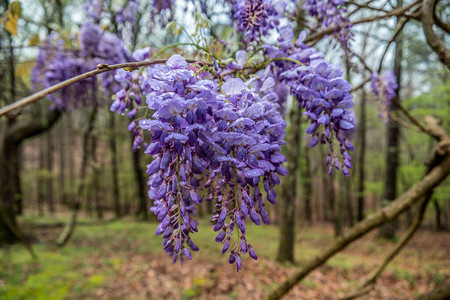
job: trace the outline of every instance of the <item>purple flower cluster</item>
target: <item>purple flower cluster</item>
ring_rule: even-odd
[[[348,152],[355,150],[349,139],[355,125],[355,120],[352,108],[353,104],[350,92],[351,88],[350,84],[342,78],[343,71],[337,66],[330,65],[322,59],[323,55],[313,48],[307,47],[303,42],[306,35],[303,31],[296,41],[292,42],[293,33],[290,28],[285,28],[281,31],[286,32],[280,38],[278,47],[272,46],[265,47],[267,55],[275,58],[284,57],[297,61],[298,63],[290,61],[276,61],[274,72],[279,75],[280,79],[290,87],[290,93],[296,97],[299,106],[305,110],[305,115],[312,121],[306,132],[313,136],[309,147],[313,147],[319,143],[328,143],[330,148],[326,164],[330,166],[329,171],[330,175],[334,168],[341,169],[345,175],[349,176],[349,168],[351,168],[351,158]],[[339,142],[340,156],[335,152],[334,145],[335,140]]]
[[[88,71],[86,63],[78,54],[76,50],[66,49],[64,41],[56,31],[48,36],[46,40],[42,43],[40,50],[36,59],[36,63],[32,71],[31,81],[34,90],[42,88],[46,88],[68,79],[74,76]],[[53,102],[53,107],[61,110],[75,108],[80,105],[87,105],[89,97],[79,97],[79,95],[87,95],[95,85],[95,78],[90,78],[85,80],[78,82],[55,93],[48,95],[47,98]],[[95,96],[92,92],[90,101],[95,100]],[[76,101],[71,100],[76,99]]]
[[[332,26],[337,26],[334,34],[339,42],[345,49],[349,47],[349,42],[353,35],[350,30],[351,30],[352,25],[348,17],[345,16],[346,8],[344,7],[345,3],[343,0],[306,0],[303,7],[308,13],[308,14],[316,19],[310,23],[310,28],[319,28],[323,30]]]
[[[268,35],[270,30],[278,27],[280,23],[280,19],[282,18],[282,8],[286,5],[286,1],[264,0],[237,0],[233,7],[233,17],[236,21],[236,30],[245,34],[245,42],[250,42],[258,39],[259,35],[266,36]]]
[[[93,0],[87,0],[84,5],[83,8],[85,15],[89,20],[95,23],[97,23],[100,21],[103,10],[102,3],[103,5],[103,1]]]
[[[131,59],[119,38],[115,35],[109,32],[104,32],[99,25],[87,22],[81,26],[78,38],[73,40],[79,45],[67,45],[58,33],[51,33],[41,46],[32,73],[32,82],[34,90],[42,87],[46,88],[63,81],[96,68],[97,64],[102,63],[112,64],[125,62]],[[96,82],[95,78],[90,78],[76,83],[53,94],[48,97],[58,109],[67,109],[74,108],[81,105],[93,104],[96,99]],[[114,84],[111,74],[105,73],[101,75],[101,82],[106,93],[112,92],[111,86]]]
[[[383,121],[387,123],[388,117],[388,109],[391,104],[391,102],[396,96],[398,86],[397,79],[393,71],[389,69],[381,78],[377,72],[373,72],[371,75],[371,87],[373,92],[377,98],[378,102],[378,108],[380,111],[380,115]]]
[[[262,182],[267,200],[274,204],[276,200],[276,193],[274,187],[280,183],[279,175],[286,175],[287,171],[281,164],[287,160],[280,152],[285,132],[286,123],[277,110],[277,105],[260,98],[258,94],[248,88],[241,79],[230,78],[220,87],[212,80],[199,78],[181,56],[175,55],[170,58],[165,66],[152,71],[152,76],[146,81],[151,91],[147,95],[148,108],[154,112],[152,118],[139,121],[140,128],[149,131],[153,141],[145,152],[155,158],[148,166],[149,182],[149,197],[155,201],[152,210],[161,222],[157,230],[157,234],[163,234],[165,251],[176,259],[186,257],[191,259],[190,249],[195,251],[199,249],[191,242],[190,234],[197,231],[197,222],[193,217],[196,206],[204,199],[199,195],[207,192],[206,199],[217,201],[216,208],[217,213],[213,216],[214,230],[219,231],[216,241],[224,244],[222,253],[230,252],[230,264],[235,262],[238,270],[242,267],[241,255],[248,253],[252,258],[257,259],[256,253],[245,237],[247,219],[251,219],[257,225],[270,222],[266,211],[262,193],[259,186]],[[201,180],[207,178],[206,183]]]
[[[277,197],[274,187],[280,183],[279,175],[287,175],[287,171],[281,164],[287,160],[280,152],[284,141],[286,123],[278,112],[276,104],[260,98],[258,94],[248,89],[241,79],[230,78],[223,84],[222,89],[228,102],[219,110],[214,113],[218,126],[212,137],[226,153],[217,157],[217,161],[221,163],[210,176],[210,181],[217,178],[215,195],[219,201],[216,205],[217,214],[212,217],[216,224],[213,229],[219,232],[215,241],[224,243],[222,253],[226,253],[230,249],[229,263],[236,262],[237,270],[241,269],[241,254],[249,253],[252,258],[257,259],[256,254],[245,237],[246,229],[245,221],[248,217],[258,226],[262,220],[266,225],[270,223],[265,207],[262,194],[259,187],[259,182],[263,184],[267,200],[274,205]],[[234,233],[238,240],[235,245],[231,245],[231,239]],[[222,94],[217,98],[223,98]]]
[[[291,93],[296,97],[299,102],[299,106],[305,109],[305,114],[311,121],[310,125],[305,132],[312,135],[312,140],[309,146],[313,147],[319,143],[323,144],[328,143],[330,148],[330,152],[327,159],[327,165],[330,165],[329,171],[330,175],[334,167],[338,170],[342,167],[342,172],[349,177],[349,168],[351,168],[351,158],[348,151],[354,151],[354,148],[348,138],[346,132],[353,130],[355,122],[354,115],[351,109],[353,105],[350,84],[342,78],[343,71],[336,66],[332,66],[320,58],[312,61],[308,66],[300,66],[292,70],[287,71],[281,74],[291,88]],[[340,153],[342,156],[342,162],[340,165],[338,156],[334,149],[334,142],[336,139],[339,143]]]

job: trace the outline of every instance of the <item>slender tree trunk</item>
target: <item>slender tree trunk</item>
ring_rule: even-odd
[[[366,92],[364,88],[362,90],[360,106],[360,116],[358,122],[358,132],[360,143],[359,155],[358,168],[358,175],[357,202],[357,220],[360,221],[364,219],[365,201],[365,163],[366,141]]]
[[[112,176],[112,188],[115,217],[120,217],[121,213],[120,202],[120,194],[118,178],[117,152],[117,148],[115,132],[115,114],[110,112],[109,127],[110,132],[109,139],[109,148],[111,154]]]
[[[141,156],[140,155],[140,151],[138,150],[134,152],[132,152],[133,163],[133,167],[138,190],[138,197],[139,201],[137,215],[141,216],[144,219],[148,219],[147,204],[146,187],[142,169],[140,165]]]
[[[305,216],[309,226],[312,226],[313,222],[312,199],[312,180],[309,151],[309,147],[307,144],[302,148],[304,149],[303,154],[305,165],[303,174],[302,179],[302,183],[304,192],[303,197],[305,205]]]
[[[99,165],[97,154],[98,149],[97,146],[97,136],[93,135],[91,139],[91,150],[93,170],[93,181],[92,179],[93,194],[95,206],[96,214],[99,219],[103,219],[103,213],[100,194],[100,185],[101,169]]]
[[[433,204],[435,211],[435,226],[437,230],[442,230],[443,228],[441,221],[441,210],[437,199],[435,197],[433,200]]]
[[[65,183],[65,174],[66,168],[65,161],[66,157],[65,153],[66,147],[65,137],[64,122],[60,122],[59,131],[59,164],[59,185],[61,202],[64,204],[68,204],[67,193],[66,194]]]
[[[394,200],[397,194],[397,171],[399,164],[399,151],[400,129],[398,123],[391,119],[388,121],[387,136],[386,163],[385,185],[384,192],[384,205]],[[394,66],[394,73],[397,79],[398,85],[396,100],[400,102],[401,79],[402,67],[401,65],[403,56],[402,41],[402,33],[400,33],[395,40],[396,44]],[[380,237],[390,239],[394,239],[397,225],[397,221],[393,220],[380,229]],[[389,109],[391,114],[399,109],[394,100]],[[399,8],[402,5],[403,1],[399,0],[397,4]]]
[[[53,153],[54,151],[52,135],[51,131],[49,131],[46,136],[47,140],[47,150],[46,167],[48,171],[48,175],[46,178],[46,184],[47,188],[46,191],[46,195],[49,213],[54,215],[55,209],[53,190]]]
[[[37,180],[37,192],[38,212],[39,216],[43,216],[44,214],[44,203],[45,195],[44,176],[43,178],[45,167],[45,146],[44,139],[40,137],[39,142],[40,149],[39,158],[39,174]]]
[[[291,125],[289,130],[287,143],[286,146],[286,155],[288,162],[287,168],[288,170],[288,174],[283,182],[283,188],[281,189],[280,206],[281,219],[280,222],[280,240],[277,258],[277,261],[281,262],[286,261],[294,262],[295,229],[295,205],[297,185],[297,171],[299,148],[299,136],[300,112],[294,104],[290,113],[290,121]]]
[[[344,206],[346,199],[346,194],[345,196],[346,191],[344,186],[345,184],[344,180],[349,180],[346,178],[340,177],[340,181],[339,196],[336,201],[335,204],[335,215],[334,226],[335,232],[334,232],[336,237],[342,235],[343,231],[344,217]]]
[[[347,181],[346,179],[344,183],[345,189],[345,199],[347,215],[347,224],[351,227],[353,226],[354,222],[354,200],[352,192],[352,182],[353,181],[346,177]]]
[[[18,170],[14,167],[18,152],[17,145],[5,138],[3,142],[2,152],[0,158],[0,186],[2,186],[1,190],[0,209],[0,245],[14,242],[19,238],[14,234],[14,230],[13,228],[17,226],[16,218],[16,214],[14,206],[15,202],[15,190],[13,180],[13,178],[17,176]]]
[[[68,160],[69,167],[68,165],[69,170],[68,187],[70,187],[67,192],[68,192],[68,200],[71,208],[74,204],[75,186],[75,171],[74,160],[75,158],[73,154],[74,153],[73,149],[77,147],[77,141],[74,137],[72,125],[72,120],[70,115],[67,115],[67,121],[68,119],[67,125],[68,125],[67,129],[68,133],[67,135],[69,138],[69,143],[71,146],[66,148]]]

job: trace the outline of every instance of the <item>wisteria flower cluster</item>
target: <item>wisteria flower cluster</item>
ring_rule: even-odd
[[[150,176],[149,183],[149,197],[155,200],[152,210],[161,222],[157,230],[157,234],[163,234],[165,251],[175,259],[191,258],[191,250],[195,251],[199,249],[192,241],[190,235],[197,231],[198,222],[194,218],[196,208],[205,198],[209,201],[215,200],[217,214],[213,215],[214,230],[219,232],[215,240],[223,244],[222,254],[230,251],[230,264],[235,262],[238,270],[242,267],[241,255],[248,253],[252,258],[257,259],[256,253],[245,237],[247,219],[251,219],[257,226],[262,222],[269,223],[262,192],[259,188],[259,182],[264,188],[267,200],[274,205],[276,197],[274,187],[280,183],[279,175],[287,175],[286,169],[281,165],[287,159],[280,153],[286,124],[277,110],[277,105],[261,99],[258,94],[250,90],[241,79],[228,78],[220,88],[214,81],[197,77],[194,69],[180,55],[174,55],[167,62],[165,67],[153,71],[147,83],[152,91],[146,95],[148,108],[154,112],[151,119],[139,120],[139,127],[150,132],[152,142],[145,152],[155,158],[148,166],[147,172]]]
[[[353,36],[351,29],[352,25],[349,19],[345,14],[347,11],[345,7],[345,2],[342,0],[306,0],[303,7],[313,19],[309,24],[311,28],[319,28],[323,30],[333,26],[336,27],[333,34],[344,48],[344,50],[348,48],[350,41]]]
[[[112,64],[126,62],[132,59],[124,47],[122,42],[117,36],[110,32],[104,31],[99,25],[89,22],[85,22],[81,27],[78,36],[71,37],[75,44],[70,45],[56,32],[50,34],[40,47],[39,53],[36,59],[36,64],[33,69],[31,81],[35,90],[42,87],[46,88],[63,81],[96,68],[97,64],[102,63]],[[61,110],[75,108],[79,106],[90,105],[96,104],[91,101],[93,100],[99,104],[100,99],[96,99],[96,78],[88,78],[48,96],[56,108]],[[113,91],[114,81],[111,74],[105,73],[101,75],[101,84],[105,93],[109,96]]]
[[[391,104],[392,99],[396,98],[397,90],[398,86],[397,79],[393,71],[390,70],[385,72],[383,76],[381,76],[376,72],[371,73],[371,85],[372,91],[376,97],[378,101],[378,108],[380,112],[380,116],[385,124],[388,120],[389,108]]]

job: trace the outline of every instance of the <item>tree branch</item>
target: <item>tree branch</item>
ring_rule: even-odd
[[[426,176],[393,202],[379,211],[369,216],[365,219],[357,224],[345,234],[338,238],[318,255],[305,264],[302,268],[298,270],[267,296],[267,300],[279,299],[311,272],[326,262],[330,258],[353,242],[373,229],[382,225],[395,218],[412,205],[429,193],[432,189],[443,181],[450,173],[450,160],[449,147],[444,154],[439,156],[440,160],[432,160],[436,164]],[[432,130],[440,130],[432,128]]]
[[[437,53],[440,60],[450,69],[450,52],[435,33],[432,27],[434,23],[434,9],[438,0],[424,0],[422,7],[421,14],[421,20],[426,39],[431,48]]]
[[[422,222],[425,211],[428,203],[431,198],[432,193],[430,192],[422,201],[420,204],[420,207],[416,215],[416,217],[413,223],[403,237],[385,258],[380,266],[372,271],[371,273],[361,286],[358,288],[356,292],[346,297],[340,298],[340,300],[348,300],[356,298],[368,293],[374,288],[377,280],[382,273],[390,262],[400,253],[403,248],[412,237]]]
[[[393,16],[398,16],[403,15],[410,9],[424,0],[417,0],[411,4],[404,7],[398,8],[391,11],[385,14],[365,18],[352,22],[353,25],[376,21],[392,17]],[[319,40],[326,35],[333,33],[339,26],[333,26],[311,35],[305,39],[304,43],[309,44]]]
[[[156,59],[147,61],[126,63],[111,65],[103,64],[99,64],[96,69],[77,76],[45,89],[39,92],[33,94],[20,100],[15,102],[0,109],[0,117],[14,110],[25,106],[31,103],[35,102],[39,100],[47,95],[66,87],[72,84],[80,81],[84,79],[92,77],[102,73],[118,69],[125,68],[137,69],[141,67],[144,67],[156,64],[162,64],[167,62],[167,59]],[[185,60],[190,63],[196,62],[196,60]]]

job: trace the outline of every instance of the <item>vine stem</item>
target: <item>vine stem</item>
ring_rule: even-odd
[[[153,60],[149,60],[140,62],[134,62],[111,65],[103,64],[99,64],[96,69],[79,75],[69,79],[45,89],[26,97],[19,100],[0,109],[0,117],[16,109],[21,108],[29,104],[33,103],[54,92],[64,88],[70,85],[80,81],[97,75],[106,72],[114,70],[123,68],[138,69],[142,67],[145,67],[156,64],[163,64],[167,62],[167,59],[157,59]],[[193,60],[187,59],[186,62],[193,63],[198,60]]]

